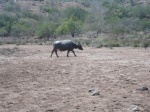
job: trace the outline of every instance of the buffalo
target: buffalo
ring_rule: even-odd
[[[54,51],[57,57],[59,57],[57,53],[58,49],[60,51],[66,51],[67,49],[67,57],[69,57],[69,53],[71,50],[75,57],[76,55],[74,51],[74,49],[76,49],[83,50],[82,45],[79,43],[77,44],[70,40],[64,40],[62,41],[55,41],[53,44],[53,49],[51,53],[51,58],[53,54]]]

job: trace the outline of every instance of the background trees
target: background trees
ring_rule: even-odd
[[[125,34],[142,31],[143,32],[150,32],[150,5],[143,4],[139,4],[135,1],[131,0],[93,0],[95,1],[89,0],[76,0],[73,2],[70,0],[63,0],[53,1],[55,0],[49,1],[41,0],[25,1],[31,3],[31,7],[35,7],[33,8],[37,10],[32,11],[30,7],[24,9],[19,2],[15,2],[12,0],[0,0],[0,36],[4,37],[9,36],[17,37],[26,36],[30,37],[35,36],[39,38],[52,38],[63,35],[69,35],[73,37],[86,32],[93,31],[97,32],[97,37],[100,32],[106,32],[118,34]],[[67,2],[71,2],[73,6],[69,7],[64,4]],[[77,5],[74,5],[76,3]]]

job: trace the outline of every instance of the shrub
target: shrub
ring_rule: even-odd
[[[7,12],[4,11],[0,13],[0,35],[3,36],[9,36],[11,31],[12,24],[15,22],[16,22],[17,18],[16,15],[12,14],[14,13],[9,12],[5,11]]]
[[[142,27],[142,30],[149,29],[150,29],[150,20],[144,19],[143,18],[140,22],[140,26]]]
[[[20,6],[19,5],[14,3],[12,1],[7,3],[4,5],[4,10],[10,12],[19,12],[20,10]]]
[[[43,16],[40,14],[35,14],[30,11],[24,11],[19,15],[21,19],[22,18],[28,18],[33,19],[39,21],[43,19]]]
[[[47,5],[43,6],[42,8],[40,8],[46,12],[51,13],[49,14],[53,13],[58,12],[60,11],[56,8],[51,7]]]
[[[8,34],[8,33],[5,28],[0,28],[0,36],[4,37],[4,36]]]
[[[103,47],[103,43],[101,42],[103,42],[103,38],[97,38],[93,40],[91,44],[92,44],[93,47],[99,48]]]
[[[39,24],[36,30],[36,34],[38,38],[46,38],[53,37],[51,38],[55,37],[55,31],[57,27],[57,24],[53,23],[54,22],[48,23],[49,22],[44,22],[40,24]]]
[[[36,23],[37,22],[33,20],[28,18],[23,18],[19,19],[17,23],[13,24],[12,28],[11,29],[11,35],[15,37],[25,36],[29,36],[34,35],[35,29],[35,27],[34,27]]]
[[[85,7],[90,7],[90,2],[88,1],[84,1],[80,3]]]
[[[150,41],[147,41],[143,42],[142,48],[143,46],[145,49],[150,46]]]
[[[74,39],[73,41],[78,44],[80,41],[80,45],[81,44],[84,46],[91,46],[91,44],[92,40],[90,39],[84,39],[78,38],[80,39]]]
[[[87,15],[87,12],[83,9],[78,7],[74,8],[75,7],[70,7],[66,9],[64,13],[65,15],[65,17],[70,18],[72,16],[76,17],[77,18],[82,21],[84,21]]]
[[[72,37],[76,36],[75,35],[75,34],[79,34],[80,32],[80,28],[81,30],[82,23],[77,17],[73,16],[70,17],[70,18],[65,21],[65,23],[64,23],[58,27],[56,31],[56,35],[60,35],[71,34]]]

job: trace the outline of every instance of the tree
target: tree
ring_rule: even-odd
[[[16,15],[12,14],[14,13],[7,12],[4,12],[0,13],[0,30],[1,28],[0,32],[0,36],[9,36],[11,31],[12,25],[13,23],[17,21],[17,19]]]
[[[11,32],[11,36],[18,37],[25,36],[29,36],[34,35],[35,31],[35,27],[34,26],[36,25],[36,21],[32,19],[28,18],[22,18],[18,19],[18,21],[16,23],[12,24]]]
[[[149,13],[150,15],[150,6],[146,6],[142,5],[144,6],[137,6],[133,8],[130,9],[131,13],[131,16],[137,17],[141,19],[149,19],[150,17]]]
[[[150,21],[146,19],[142,19],[140,22],[141,30],[143,30],[150,29]]]
[[[56,34],[59,35],[71,34],[72,37],[74,37],[76,33],[77,35],[80,31],[82,25],[82,21],[80,21],[77,17],[73,16],[70,17],[70,18],[66,20],[66,22],[58,27],[56,31]]]
[[[74,16],[71,16],[67,22],[67,27],[68,31],[72,36],[73,37],[76,35],[74,34],[80,32],[80,30],[82,22],[78,20],[79,19]]]
[[[89,30],[93,32],[94,32],[93,35],[94,37],[98,37],[99,33],[101,33],[102,30],[104,30],[106,25],[105,24],[104,16],[105,16],[107,9],[108,6],[109,8],[110,3],[105,0],[106,1],[102,0],[93,0],[95,1],[90,1],[91,3],[91,10],[90,8],[89,13],[87,17],[86,18],[85,25],[84,23],[84,28],[86,31],[90,31]]]
[[[67,18],[67,19],[71,17],[72,16],[76,17],[77,18],[82,21],[84,21],[86,17],[87,13],[85,10],[79,7],[70,7],[66,9],[64,13]]]
[[[57,27],[57,26],[58,25],[53,22],[48,23],[50,22],[43,22],[39,24],[36,30],[36,33],[37,37],[42,38],[47,38],[47,39],[51,37],[52,38],[56,37],[55,36],[55,31]]]
[[[56,35],[66,35],[68,32],[66,23],[61,25],[56,29],[55,34]]]

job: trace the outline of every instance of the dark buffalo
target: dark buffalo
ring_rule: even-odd
[[[58,49],[60,51],[66,51],[67,49],[67,57],[69,57],[69,52],[72,51],[75,57],[76,55],[74,51],[74,49],[76,49],[83,50],[83,49],[80,43],[78,45],[73,42],[70,40],[65,40],[61,41],[55,41],[53,44],[53,49],[51,53],[51,58],[53,54],[54,51],[57,57],[59,57],[57,53]]]

